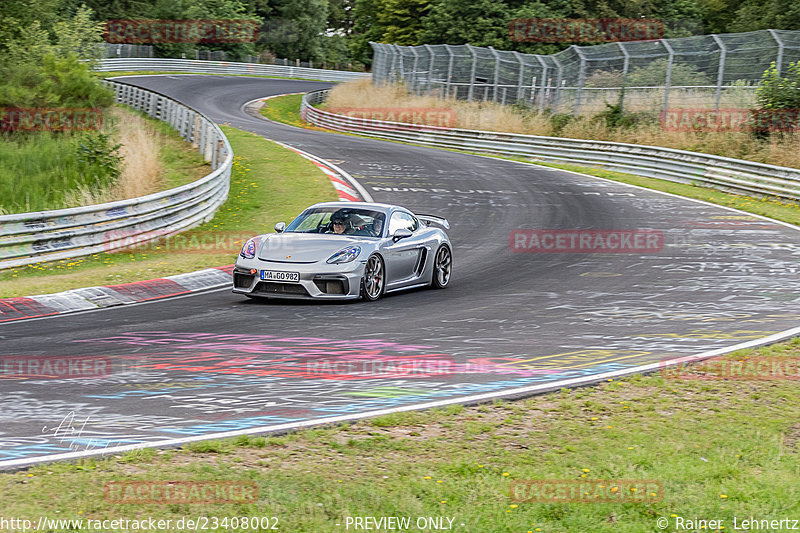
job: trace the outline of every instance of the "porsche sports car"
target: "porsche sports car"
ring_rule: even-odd
[[[315,299],[364,299],[370,301],[378,300],[384,293],[423,286],[441,289],[449,284],[452,271],[452,246],[444,229],[450,229],[447,219],[428,215],[416,215],[402,207],[378,203],[326,202],[310,206],[289,224],[279,223],[275,226],[276,233],[258,235],[245,242],[237,259],[233,274],[234,292],[251,297],[265,297]]]

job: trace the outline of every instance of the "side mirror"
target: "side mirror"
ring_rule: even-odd
[[[401,229],[396,230],[392,237],[394,242],[396,242],[404,238],[406,238],[412,236],[412,232],[410,230],[403,228],[399,228]]]
[[[286,224],[283,222],[279,222],[275,224],[274,228],[277,233],[281,233],[285,230]]]

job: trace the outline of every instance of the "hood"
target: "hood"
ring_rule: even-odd
[[[286,263],[312,263],[320,261],[325,261],[332,255],[343,248],[352,245],[363,244],[364,240],[350,235],[346,235],[295,233],[267,234],[259,247],[258,258],[262,260]]]

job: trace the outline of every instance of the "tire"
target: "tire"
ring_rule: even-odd
[[[381,256],[374,254],[369,257],[365,266],[365,272],[361,282],[361,296],[364,300],[371,301],[376,301],[382,296],[385,289],[386,278],[385,273],[385,266]]]
[[[437,289],[443,289],[447,287],[450,281],[452,270],[452,253],[448,245],[442,244],[438,248],[434,258],[431,287]]]

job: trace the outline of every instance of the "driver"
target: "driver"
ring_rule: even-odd
[[[380,236],[382,232],[383,226],[383,215],[379,215],[374,218],[372,224],[372,230],[375,236]]]
[[[341,234],[348,233],[349,228],[347,218],[342,214],[336,212],[331,219],[331,225],[333,233],[337,234]]]

